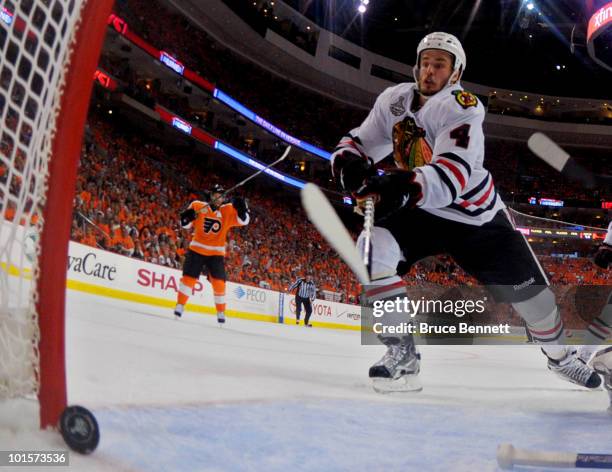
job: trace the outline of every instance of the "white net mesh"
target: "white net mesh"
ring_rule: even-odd
[[[510,208],[509,209],[510,214],[516,226],[526,228],[536,228],[562,230],[573,230],[580,231],[585,230],[594,233],[605,233],[607,230],[604,223],[599,226],[593,226],[565,220],[571,220],[571,217],[565,218],[559,215],[555,215],[555,218],[550,218],[532,215]],[[554,233],[550,233],[550,235],[554,235]]]
[[[23,396],[36,393],[39,383],[38,323],[36,282],[38,278],[39,237],[45,225],[42,216],[47,190],[48,167],[70,48],[85,0],[21,0],[13,2],[0,0],[0,398]]]

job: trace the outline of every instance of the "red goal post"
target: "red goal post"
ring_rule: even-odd
[[[67,257],[77,170],[86,116],[96,68],[113,2],[109,0],[18,0],[1,2],[0,45],[0,348],[0,400],[38,395],[41,427],[56,426],[67,401],[65,366],[64,321]]]

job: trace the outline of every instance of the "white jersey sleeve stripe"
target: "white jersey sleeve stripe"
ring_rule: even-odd
[[[444,153],[440,154],[440,157],[447,158],[445,159],[451,160],[459,164],[466,170],[468,178],[471,176],[471,166],[463,159],[456,154],[451,152],[446,152],[448,153]]]
[[[458,167],[450,162],[444,159],[439,159],[434,163],[437,164],[442,165],[449,169],[457,180],[460,186],[460,190],[465,190],[466,180],[464,176]]]
[[[490,173],[487,173],[484,179],[472,189],[459,197],[463,199],[468,200],[474,197],[484,190],[489,182],[490,176],[491,178]]]
[[[490,201],[490,198],[493,193],[494,187],[495,189],[492,179],[487,179],[482,183],[489,183],[486,187],[480,189],[480,191],[475,193],[473,192],[469,192],[472,194],[469,199],[464,196],[459,197],[458,201],[460,205],[466,208],[472,206],[476,207],[489,205]]]
[[[468,216],[475,217],[492,209],[493,209],[498,202],[498,195],[496,191],[494,191],[493,196],[490,203],[485,207],[481,207],[474,210],[470,210],[460,204],[453,203],[448,207]]]
[[[485,203],[491,194],[494,189],[494,184],[492,178],[489,186],[487,190],[479,199],[472,203],[474,204],[472,205],[479,206]]]

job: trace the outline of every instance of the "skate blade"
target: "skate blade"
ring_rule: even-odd
[[[423,388],[418,375],[406,375],[398,379],[378,378],[372,378],[373,389],[378,393],[399,393],[418,392],[422,390]]]

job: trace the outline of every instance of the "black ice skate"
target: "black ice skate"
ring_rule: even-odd
[[[591,389],[597,389],[601,384],[601,379],[598,374],[585,363],[578,355],[576,350],[568,350],[567,354],[563,359],[557,360],[548,358],[548,368],[563,379],[584,387]]]
[[[369,376],[372,380],[374,390],[381,393],[422,391],[422,386],[418,377],[420,370],[420,355],[416,350],[412,337],[402,338],[381,338],[382,343],[387,345],[387,351],[383,357],[369,369]]]
[[[608,347],[596,352],[591,361],[592,366],[595,371],[603,377],[603,383],[604,387],[608,393],[610,401],[610,404],[607,411],[612,415],[612,347]]]

